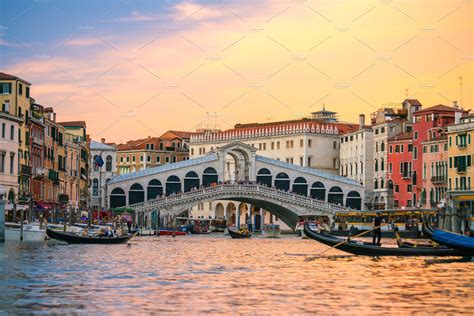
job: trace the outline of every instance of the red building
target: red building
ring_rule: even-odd
[[[447,126],[455,122],[455,116],[461,116],[468,113],[459,108],[459,107],[455,101],[452,108],[441,104],[418,111],[413,113],[413,158],[413,173],[412,177],[413,183],[413,206],[421,206],[420,200],[421,194],[423,191],[423,183],[421,180],[421,176],[423,173],[423,145],[422,143],[432,138],[432,139],[436,138],[437,134]]]
[[[33,200],[40,201],[44,199],[44,180],[46,173],[44,166],[44,133],[45,125],[43,115],[43,106],[32,102],[31,106],[29,119],[30,123],[29,141],[30,147],[30,158],[31,170],[30,189]]]
[[[413,168],[413,132],[403,132],[393,137],[388,140],[388,175],[387,186],[389,190],[389,197],[393,202],[393,208],[400,208],[413,207],[415,203],[414,185]]]

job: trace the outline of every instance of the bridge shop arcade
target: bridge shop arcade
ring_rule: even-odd
[[[256,155],[256,148],[237,141],[215,149],[204,156],[193,159],[165,165],[115,177],[109,181],[107,193],[110,207],[129,207],[146,217],[147,221],[144,226],[150,226],[152,217],[172,218],[191,210],[194,206],[213,201],[234,201],[215,205],[212,214],[199,214],[199,209],[188,215],[196,219],[215,218],[227,219],[227,224],[240,225],[245,224],[248,217],[252,217],[252,224],[259,228],[264,223],[270,223],[278,218],[290,227],[294,228],[299,216],[327,216],[331,219],[338,212],[360,210],[364,196],[364,189],[358,182],[312,168],[299,166]],[[226,160],[230,155],[235,161],[232,181],[226,180],[224,176],[228,164]]]

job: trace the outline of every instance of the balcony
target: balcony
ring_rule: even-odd
[[[407,171],[409,172],[403,172],[402,174],[402,178],[405,179],[411,179],[413,176],[413,172],[411,171]]]
[[[465,165],[458,165],[457,168],[457,172],[458,174],[462,174],[466,173],[467,169],[467,166]]]
[[[459,145],[458,143],[458,148],[459,150],[463,150],[467,148],[467,144],[465,143],[460,143]]]
[[[434,184],[446,184],[447,180],[447,177],[445,176],[435,176],[431,177],[431,182]]]
[[[47,172],[45,168],[41,167],[35,167],[32,169],[33,171],[32,173],[35,178],[39,178],[46,177]]]
[[[32,143],[35,145],[39,146],[43,146],[43,142],[44,143],[42,138],[38,137],[32,137]]]
[[[20,171],[21,175],[29,175],[27,176],[31,175],[31,167],[27,165],[21,165],[20,167]]]

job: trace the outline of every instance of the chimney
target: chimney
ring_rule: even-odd
[[[105,144],[105,138],[101,138],[101,143]]]
[[[359,129],[362,130],[364,128],[365,124],[365,116],[364,114],[360,114],[359,117]]]
[[[52,121],[55,122],[56,122],[56,114],[54,111],[52,114],[53,118]]]
[[[457,101],[453,101],[453,106],[456,110],[457,108],[458,110],[459,106]]]

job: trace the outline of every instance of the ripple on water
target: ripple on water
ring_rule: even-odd
[[[474,309],[474,278],[473,263],[460,260],[412,258],[383,258],[377,261],[370,258],[340,256],[341,252],[334,250],[327,254],[338,256],[307,261],[308,257],[327,248],[313,241],[294,238],[235,240],[212,235],[175,238],[138,238],[130,245],[101,246],[97,245],[6,244],[0,246],[0,311],[11,313],[88,313],[107,312],[123,314],[132,313],[192,313],[196,314],[273,313],[293,314],[314,313],[414,313],[471,313]]]

